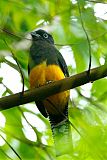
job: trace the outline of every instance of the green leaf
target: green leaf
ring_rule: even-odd
[[[3,79],[3,77],[0,77],[0,83],[2,83]]]

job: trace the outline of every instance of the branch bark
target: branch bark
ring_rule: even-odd
[[[50,96],[59,92],[60,92],[71,89],[75,88],[90,82],[93,82],[99,79],[103,78],[107,76],[107,65],[103,65],[103,66],[98,67],[90,70],[90,74],[86,71],[72,76],[59,81],[53,82],[49,84],[47,84],[38,88],[33,88],[35,89],[25,91],[23,95],[21,92],[15,94],[0,98],[0,110],[4,110],[7,109],[24,104],[34,101],[42,100]]]

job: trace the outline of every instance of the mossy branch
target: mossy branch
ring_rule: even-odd
[[[102,65],[102,66],[95,68],[91,69],[90,71],[90,75],[86,73],[89,73],[86,71],[83,72],[64,79],[59,81],[53,82],[49,84],[47,84],[38,88],[33,89],[25,91],[22,95],[22,92],[11,95],[4,97],[0,98],[0,110],[4,110],[7,109],[24,104],[34,101],[42,100],[50,96],[59,92],[60,92],[71,89],[75,88],[90,82],[93,82],[99,79],[103,78],[107,76],[107,65]]]

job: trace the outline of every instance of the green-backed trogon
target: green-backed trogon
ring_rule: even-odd
[[[28,69],[29,75],[30,86],[31,88],[35,88],[46,84],[49,82],[57,81],[69,76],[67,66],[63,57],[59,51],[55,48],[54,43],[53,37],[48,33],[45,31],[41,29],[38,30],[33,32],[31,32],[32,40],[32,44],[30,48],[29,61]],[[46,99],[42,101],[36,101],[36,104],[39,110],[44,117],[48,117],[49,116],[50,121],[53,128],[64,121],[68,120],[66,118],[68,115],[68,105],[69,95],[69,91],[64,91],[51,96]]]

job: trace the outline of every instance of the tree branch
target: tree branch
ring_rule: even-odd
[[[80,73],[64,79],[59,81],[53,82],[49,84],[47,84],[38,88],[36,88],[29,90],[25,91],[23,95],[22,92],[11,95],[4,97],[0,98],[0,110],[3,110],[11,108],[17,106],[34,101],[42,100],[50,96],[59,92],[61,92],[67,90],[72,89],[85,84],[90,82],[94,82],[96,80],[103,78],[107,76],[107,65],[102,65],[102,66],[95,68],[91,69],[90,71],[90,75],[88,75],[87,71]]]

